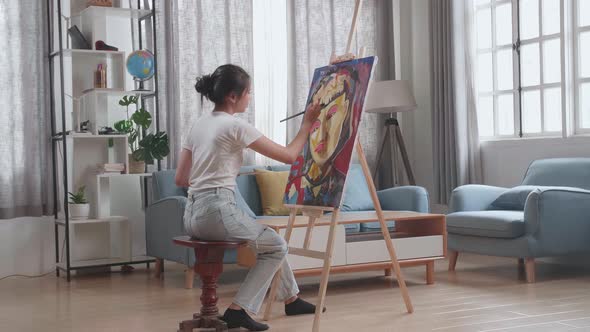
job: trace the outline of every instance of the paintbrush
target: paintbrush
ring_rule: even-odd
[[[299,116],[304,114],[307,111],[303,111],[288,117],[279,121],[280,123],[291,119]],[[326,105],[322,103],[320,104],[320,108],[324,108]]]

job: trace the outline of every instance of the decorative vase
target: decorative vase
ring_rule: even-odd
[[[136,161],[130,153],[128,157],[129,161],[129,173],[131,174],[135,174],[144,173],[145,171],[145,162],[143,161]]]
[[[90,210],[90,206],[87,202],[87,204],[75,204],[69,203],[69,210],[70,218],[73,220],[84,220],[88,219]]]

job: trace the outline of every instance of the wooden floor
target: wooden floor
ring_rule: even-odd
[[[436,284],[425,285],[423,268],[405,268],[404,272],[415,309],[414,314],[406,314],[396,281],[375,272],[333,276],[329,285],[327,301],[328,310],[322,320],[322,331],[590,331],[590,269],[550,261],[538,263],[537,284],[526,284],[518,270],[516,260],[470,255],[461,255],[455,273],[447,273],[445,260],[436,264]],[[94,274],[75,277],[71,283],[51,275],[35,279],[7,279],[0,282],[0,331],[176,331],[178,321],[189,318],[198,308],[198,288],[185,291],[182,266],[167,263],[165,280],[153,279],[153,272],[139,266],[133,273]],[[273,331],[311,331],[312,316],[286,317],[282,312],[282,305],[277,303],[270,325]],[[244,275],[244,270],[229,265],[222,278],[219,290],[220,306],[226,308]],[[303,297],[313,300],[318,288],[318,278],[306,278],[300,280]]]

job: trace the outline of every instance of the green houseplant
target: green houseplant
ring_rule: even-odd
[[[68,206],[69,210],[70,218],[74,220],[79,220],[88,219],[89,215],[89,211],[90,207],[85,196],[85,186],[81,186],[75,193],[68,192],[70,199]]]
[[[145,164],[152,164],[154,159],[161,160],[169,154],[169,143],[167,134],[162,131],[154,133],[147,133],[152,123],[152,119],[151,114],[142,108],[138,108],[138,96],[125,96],[119,101],[119,105],[126,107],[127,119],[119,121],[114,124],[114,129],[128,136],[128,143],[130,151],[129,158],[129,173],[143,173],[145,169]],[[136,111],[129,115],[129,105],[136,105]]]

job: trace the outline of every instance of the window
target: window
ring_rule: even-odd
[[[516,102],[515,77],[513,67],[514,57],[513,53],[512,6],[510,0],[492,2],[479,0],[477,5],[476,16],[477,80],[478,100],[477,104],[480,135],[484,137],[501,136],[515,136],[515,114]]]
[[[586,133],[590,133],[590,44],[590,1],[586,0],[576,0],[574,4],[574,8],[577,13],[574,17],[574,59],[574,76],[575,82],[574,86],[576,98],[576,131]]]
[[[526,137],[543,136],[566,136],[571,134],[590,133],[590,63],[582,60],[590,57],[590,0],[474,0],[475,43],[477,53],[476,64],[477,107],[479,132],[482,138]]]
[[[255,106],[255,127],[272,140],[280,144],[286,144],[286,122],[279,123],[280,120],[286,117],[287,109],[287,33],[286,0],[258,0],[252,2],[253,8],[253,83],[253,98],[252,102]],[[277,163],[260,154],[256,154],[256,165]]]

